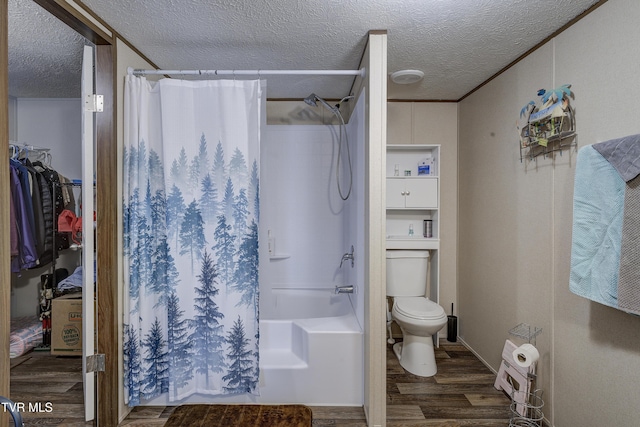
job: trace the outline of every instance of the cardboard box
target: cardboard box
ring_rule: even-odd
[[[51,354],[56,355],[64,355],[81,356],[83,351],[82,346],[82,293],[74,293],[65,295],[52,300],[52,322],[51,345]]]

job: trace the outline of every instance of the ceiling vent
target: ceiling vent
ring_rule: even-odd
[[[397,84],[412,84],[422,80],[424,76],[424,72],[417,70],[400,70],[390,74],[390,77],[393,82]]]

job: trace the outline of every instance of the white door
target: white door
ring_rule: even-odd
[[[95,138],[93,98],[94,90],[94,47],[85,45],[83,54],[82,85],[81,99],[83,107],[82,134],[82,224],[83,250],[82,255],[83,277],[83,365],[85,420],[89,421],[95,419],[95,372],[87,372],[87,356],[95,355],[94,288],[95,255],[94,248],[94,222],[93,218],[94,206],[94,148]]]
[[[403,180],[405,181],[405,193],[406,197],[405,204],[406,208],[411,208],[434,209],[438,207],[438,183],[437,178],[416,178]]]
[[[386,181],[387,185],[386,192],[386,208],[405,208],[405,180],[401,178],[396,179],[394,178],[388,178]]]

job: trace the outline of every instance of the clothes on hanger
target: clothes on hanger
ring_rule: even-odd
[[[27,156],[20,158],[13,156],[10,160],[10,235],[11,271],[17,273],[26,269],[41,267],[51,263],[59,250],[69,248],[69,233],[57,233],[56,227],[58,216],[67,208],[75,209],[75,199],[71,190],[64,187],[61,183],[70,181],[40,161],[31,162]],[[57,245],[54,249],[54,239]]]

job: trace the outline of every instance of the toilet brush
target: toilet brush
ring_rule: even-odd
[[[447,321],[447,341],[452,342],[457,342],[457,320],[458,322],[457,316],[454,316],[454,305],[452,302],[451,307],[451,315],[447,316],[448,320]]]

